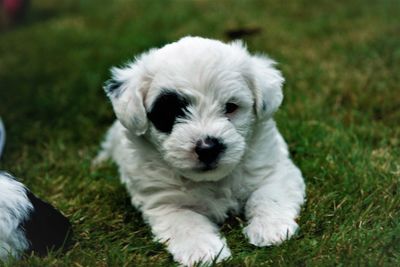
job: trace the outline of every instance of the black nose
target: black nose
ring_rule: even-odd
[[[218,139],[213,137],[208,137],[204,139],[197,141],[195,149],[196,154],[197,153],[199,161],[203,163],[207,166],[213,165],[217,160],[219,156],[226,148],[224,144]]]

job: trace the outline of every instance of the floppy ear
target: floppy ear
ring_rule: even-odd
[[[252,57],[251,61],[252,63],[251,80],[251,84],[255,100],[255,106],[256,114],[259,119],[267,119],[271,117],[281,104],[283,99],[282,87],[284,80],[280,71],[275,68],[276,62],[264,56],[257,55]]]
[[[145,133],[148,126],[148,122],[146,112],[144,105],[144,97],[146,88],[142,73],[136,65],[133,63],[124,68],[111,68],[112,78],[105,83],[104,90],[111,101],[116,116],[123,126],[137,135],[141,135]]]

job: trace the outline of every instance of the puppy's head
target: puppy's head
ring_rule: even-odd
[[[111,101],[117,117],[130,132],[138,136],[142,135],[152,143],[166,162],[176,171],[185,177],[195,181],[216,181],[226,176],[240,163],[251,140],[251,133],[259,123],[268,120],[281,104],[283,79],[280,72],[274,68],[274,62],[265,56],[251,56],[240,42],[228,44],[213,40],[196,37],[187,37],[176,42],[143,54],[125,67],[112,69],[112,79],[106,83],[105,90]]]

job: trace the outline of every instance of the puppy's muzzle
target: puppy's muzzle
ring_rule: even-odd
[[[218,160],[222,153],[225,151],[226,147],[220,140],[220,139],[213,137],[207,137],[204,139],[198,140],[196,143],[195,151],[198,156],[198,160],[202,163],[204,164],[204,168],[201,169],[206,170],[214,169],[216,166]]]

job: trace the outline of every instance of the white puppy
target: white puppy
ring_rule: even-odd
[[[298,227],[296,220],[305,197],[305,187],[301,172],[290,160],[287,147],[272,118],[283,99],[282,89],[283,79],[280,72],[274,68],[275,62],[262,55],[251,56],[241,42],[226,44],[219,41],[195,37],[186,37],[176,42],[143,54],[122,68],[112,68],[112,79],[106,83],[105,90],[112,103],[116,115],[118,119],[109,130],[95,163],[99,163],[110,157],[118,164],[121,178],[130,193],[132,204],[142,212],[144,218],[150,225],[156,240],[166,243],[175,260],[184,265],[192,265],[197,262],[209,263],[228,258],[231,254],[225,240],[219,233],[216,224],[224,221],[230,213],[244,212],[248,223],[243,232],[251,244],[258,246],[276,245],[292,236]]]

